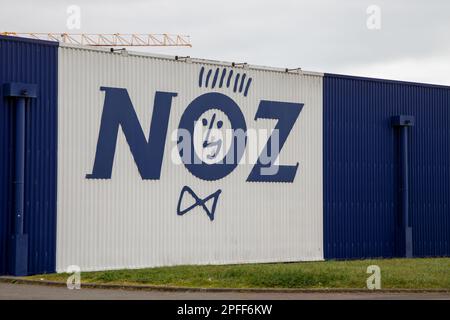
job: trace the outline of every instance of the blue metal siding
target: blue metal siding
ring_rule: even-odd
[[[5,37],[0,36],[0,85],[9,82],[17,82],[34,83],[38,85],[38,98],[27,103],[26,110],[26,147],[25,170],[25,221],[24,230],[29,236],[29,248],[28,269],[29,273],[38,273],[53,272],[55,268],[56,222],[56,202],[57,118],[57,60],[58,48],[57,43]],[[0,274],[7,274],[8,252],[7,245],[11,230],[12,190],[12,172],[14,168],[13,149],[13,137],[14,123],[13,119],[14,107],[3,95],[0,91],[0,215]]]
[[[390,122],[391,116],[402,114],[415,116],[416,125],[409,130],[409,163],[410,217],[413,230],[413,256],[441,256],[450,255],[450,91],[449,87],[326,74],[324,78],[324,154],[324,244],[325,258],[336,259],[398,256],[403,248],[402,232],[399,218],[398,187],[398,136]]]

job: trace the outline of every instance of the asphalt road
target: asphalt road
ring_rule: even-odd
[[[0,283],[0,300],[18,299],[67,300],[130,300],[184,300],[188,299],[199,300],[207,299],[216,300],[243,300],[247,299],[266,300],[311,300],[324,299],[328,300],[343,299],[351,299],[355,300],[368,299],[430,299],[450,300],[450,293],[374,293],[370,292],[366,293],[264,293],[222,292],[178,292],[146,291],[136,290],[132,291],[113,289],[98,289],[82,288],[79,290],[72,290],[62,287],[35,285]]]

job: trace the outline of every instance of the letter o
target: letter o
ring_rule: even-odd
[[[194,141],[193,136],[195,123],[203,113],[211,109],[217,109],[226,114],[230,121],[231,125],[233,131],[242,130],[245,134],[247,130],[245,119],[239,107],[234,100],[223,94],[219,93],[206,93],[193,100],[187,107],[181,117],[178,128],[188,130],[191,135],[191,163],[184,163],[185,167],[195,176],[203,180],[212,181],[223,178],[232,172],[238,164],[243,155],[246,143],[246,136],[243,147],[239,147],[238,142],[238,138],[234,135],[228,152],[223,159],[229,159],[230,152],[234,152],[233,163],[219,163],[209,164],[204,162],[198,158],[194,148]],[[182,159],[180,145],[177,145]]]

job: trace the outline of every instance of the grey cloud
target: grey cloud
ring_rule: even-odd
[[[442,0],[427,1],[385,0],[365,0],[267,1],[261,0],[239,1],[235,0],[221,1],[212,0],[186,1],[160,0],[134,1],[105,0],[93,1],[19,1],[3,6],[0,15],[0,30],[66,32],[66,7],[71,4],[79,4],[82,10],[82,32],[106,33],[151,32],[158,33],[162,32],[190,34],[194,48],[148,48],[143,50],[158,53],[176,54],[230,61],[246,61],[250,63],[284,67],[301,66],[306,69],[333,72],[345,72],[357,69],[364,70],[364,66],[380,65],[410,58],[419,60],[450,54],[450,45],[447,39],[450,32],[450,2]],[[382,28],[378,32],[366,29],[366,8],[372,4],[379,5],[382,15]],[[441,74],[435,78],[443,79]],[[404,75],[400,71],[399,78]]]

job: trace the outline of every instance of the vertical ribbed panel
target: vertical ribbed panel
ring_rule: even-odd
[[[79,265],[84,270],[150,267],[164,265],[312,260],[323,259],[322,240],[322,76],[309,74],[301,75],[255,69],[245,69],[198,62],[189,63],[135,54],[113,54],[107,51],[68,47],[60,47],[59,67],[58,204],[57,271],[63,271],[71,264]],[[294,183],[274,183],[246,182],[253,165],[242,164],[226,177],[216,181],[206,181],[196,178],[181,164],[173,164],[171,157],[177,144],[172,135],[178,126],[181,116],[189,103],[202,94],[213,91],[222,93],[232,98],[239,106],[244,115],[248,128],[273,129],[277,121],[264,119],[254,120],[260,99],[304,103],[304,107],[280,154],[280,164],[293,165],[300,163]],[[148,135],[156,91],[177,92],[177,97],[173,99],[160,180],[142,180],[122,131],[119,131],[111,180],[86,179],[86,174],[92,173],[105,95],[100,86],[118,87],[127,89],[144,133]],[[221,188],[214,221],[210,221],[200,205],[181,217],[177,215],[177,203],[182,189],[185,185],[190,187],[201,199]],[[255,140],[247,143],[254,148]],[[242,74],[236,81],[236,73]],[[251,84],[245,84],[250,77]]]
[[[56,216],[56,185],[57,83],[57,44],[55,43],[5,37],[0,37],[0,86],[8,82],[18,82],[33,83],[38,85],[38,97],[26,105],[25,207],[25,218],[24,231],[29,237],[29,252],[28,265],[29,273],[51,272],[55,270]],[[5,99],[0,91],[0,269],[0,274],[7,273],[8,253],[7,246],[12,226],[11,218],[13,193],[12,174],[14,167],[13,139],[14,125],[14,104]]]
[[[403,242],[401,236],[400,215],[398,199],[398,135],[391,125],[391,116],[400,114],[413,115],[415,119],[415,126],[409,129],[409,164],[410,216],[413,232],[413,252],[415,256],[441,256],[450,254],[450,113],[450,88],[446,87],[333,75],[324,75],[324,236],[325,258],[393,257],[402,252]]]

